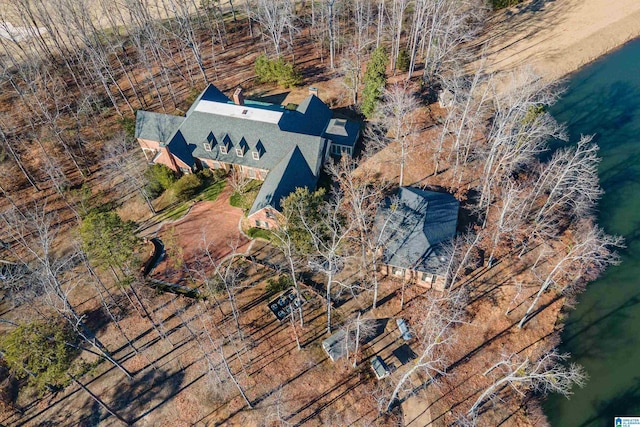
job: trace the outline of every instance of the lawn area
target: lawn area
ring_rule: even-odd
[[[259,238],[270,241],[274,241],[276,239],[275,238],[272,232],[268,230],[260,228],[255,227],[251,227],[247,232],[247,234],[251,239]]]
[[[157,208],[164,205],[164,210],[158,215],[156,219],[158,222],[166,220],[176,220],[184,216],[194,201],[215,201],[225,188],[226,182],[225,180],[219,180],[212,183],[199,192],[196,196],[189,200],[179,203],[176,205],[169,208],[168,201],[175,198],[171,192],[171,190],[165,191],[157,200]]]
[[[166,220],[176,220],[182,217],[187,211],[192,202],[188,201],[179,204],[172,209],[166,210],[158,215],[156,219],[158,222]]]
[[[220,180],[213,183],[207,187],[197,196],[196,196],[195,200],[211,201],[215,201],[225,188],[226,182],[225,180]]]
[[[262,185],[263,181],[255,180],[251,180],[246,186],[242,192],[235,191],[231,196],[229,202],[232,206],[240,208],[247,212],[253,204]]]

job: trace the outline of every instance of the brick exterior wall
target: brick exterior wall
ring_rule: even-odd
[[[434,289],[438,291],[444,291],[446,283],[445,279],[443,276],[427,273],[424,281],[423,278],[423,272],[407,269],[403,269],[387,265],[383,266],[383,270],[388,276],[414,283],[428,289]]]
[[[228,171],[232,168],[240,171],[245,178],[261,180],[264,181],[268,172],[268,171],[264,169],[254,168],[248,166],[238,165],[222,162],[214,160],[201,158],[197,158],[198,161],[205,167],[205,166],[211,169],[224,169]]]
[[[141,138],[137,138],[141,148],[144,149],[150,150],[159,151],[159,143],[158,141],[154,141]]]
[[[183,169],[190,171],[191,167],[171,154],[167,147],[160,146],[160,142],[139,138],[138,141],[148,161],[151,162],[155,157],[157,153],[161,154],[156,158],[154,163],[162,164],[168,167],[180,175],[183,174]]]
[[[268,206],[256,212],[248,217],[249,222],[251,227],[257,227],[261,228],[270,229],[278,228],[278,218],[281,214],[272,207]]]

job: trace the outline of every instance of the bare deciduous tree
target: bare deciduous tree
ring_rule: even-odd
[[[281,46],[284,39],[285,33],[295,29],[294,23],[293,2],[290,0],[257,0],[256,5],[253,9],[253,18],[270,37],[274,47],[276,56],[281,56]],[[293,42],[292,38],[286,42],[290,46]]]
[[[542,267],[533,266],[532,271],[539,280],[539,289],[529,307],[519,323],[518,327],[522,328],[529,319],[543,294],[552,286],[557,287],[559,292],[566,292],[595,278],[610,265],[615,265],[620,262],[619,257],[614,250],[623,246],[623,239],[618,236],[610,236],[597,226],[588,221],[581,224],[570,241],[563,245],[566,249],[562,251],[550,251],[559,257],[554,260],[550,260],[549,269],[545,272],[540,271]]]
[[[145,203],[151,213],[155,215],[155,209],[152,203],[152,200],[147,190],[147,181],[144,175],[144,171],[145,165],[139,157],[132,156],[133,148],[127,138],[124,134],[119,134],[106,144],[105,153],[106,167],[114,171],[114,176],[124,178],[120,183],[124,190],[124,194],[131,193],[137,193]]]
[[[507,385],[523,397],[526,392],[534,391],[545,395],[549,393],[558,393],[569,397],[573,385],[584,386],[587,376],[581,365],[571,364],[567,366],[563,364],[568,358],[568,354],[560,354],[552,350],[536,360],[514,354],[507,356],[484,372],[484,376],[498,373],[492,384],[483,391],[468,411],[468,416],[475,418],[480,408],[490,399],[495,396]]]
[[[121,370],[130,379],[132,375],[115,359],[105,346],[88,327],[85,322],[85,316],[79,312],[69,299],[69,294],[82,280],[69,273],[79,260],[78,253],[73,251],[65,256],[54,256],[53,247],[57,233],[52,214],[46,212],[46,204],[42,206],[35,204],[23,215],[17,215],[11,212],[6,212],[0,216],[0,220],[11,234],[15,242],[20,246],[25,256],[20,260],[23,266],[32,271],[33,278],[41,288],[44,302],[53,310],[64,318],[83,341],[94,349],[99,354]]]
[[[316,222],[310,221],[305,206],[295,206],[298,216],[303,226],[309,234],[315,252],[309,258],[309,265],[313,270],[321,272],[326,275],[327,332],[331,334],[331,321],[332,287],[337,273],[343,269],[345,256],[345,244],[355,225],[345,220],[342,210],[344,196],[341,191],[335,191],[330,201],[323,203],[320,208],[319,217]]]
[[[397,84],[389,88],[384,90],[383,99],[379,115],[380,119],[383,123],[392,141],[399,143],[398,156],[398,161],[400,169],[399,174],[399,186],[404,186],[404,174],[406,163],[411,152],[414,147],[414,135],[416,130],[416,126],[413,115],[418,107],[418,103],[410,89],[406,84]]]
[[[352,158],[344,155],[339,161],[329,163],[326,167],[327,173],[331,175],[345,196],[345,202],[344,210],[353,226],[353,230],[355,234],[354,240],[359,249],[363,280],[370,283],[374,293],[373,300],[373,308],[375,308],[378,300],[378,262],[382,255],[382,248],[387,231],[387,226],[395,219],[394,215],[388,215],[384,220],[376,222],[378,217],[378,210],[382,205],[385,193],[388,188],[388,183],[381,179],[372,180],[366,170],[358,170],[358,163]]]
[[[446,351],[455,341],[455,327],[463,321],[464,313],[463,309],[466,296],[464,288],[458,288],[454,290],[447,290],[442,295],[428,294],[421,309],[422,314],[419,325],[415,326],[414,330],[420,347],[420,355],[410,368],[400,377],[387,403],[386,410],[391,410],[407,381],[416,371],[420,370],[429,378],[427,383],[431,384],[439,376],[446,375],[447,360]]]

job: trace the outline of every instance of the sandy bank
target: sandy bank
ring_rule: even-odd
[[[554,80],[560,78],[640,35],[640,0],[563,0],[559,1],[533,0],[495,14],[491,19],[488,29],[480,43],[486,43],[487,67],[489,71],[507,71],[526,65],[530,65],[547,79]]]

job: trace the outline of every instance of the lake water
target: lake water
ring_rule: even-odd
[[[545,404],[545,410],[553,426],[612,426],[615,415],[640,415],[640,39],[629,43],[617,51],[586,67],[572,76],[568,82],[568,90],[551,110],[557,120],[567,124],[573,142],[577,141],[581,134],[595,134],[602,159],[600,170],[601,185],[606,192],[599,204],[599,223],[608,233],[624,235],[627,247],[621,252],[623,263],[619,266],[610,268],[599,280],[589,285],[585,293],[580,296],[578,308],[570,314],[562,338],[561,350],[571,352],[573,361],[583,364],[591,377],[585,389],[576,389],[570,400],[557,396],[550,397]]]

